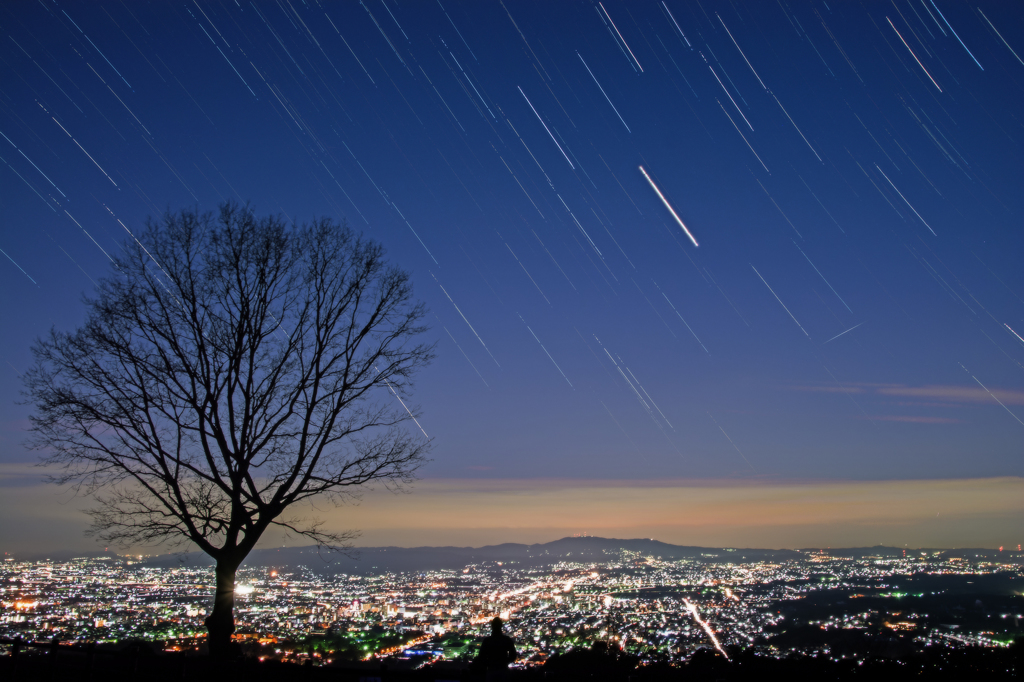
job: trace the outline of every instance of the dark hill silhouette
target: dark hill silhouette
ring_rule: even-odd
[[[558,563],[600,563],[619,558],[624,551],[636,553],[637,560],[652,557],[668,561],[689,560],[704,563],[731,563],[806,559],[818,551],[836,557],[862,559],[868,557],[895,558],[916,553],[939,554],[943,556],[1022,563],[1022,553],[983,549],[938,550],[878,546],[874,547],[789,550],[720,548],[673,545],[645,538],[626,540],[586,537],[569,538],[533,545],[510,543],[480,547],[356,547],[344,553],[305,547],[254,549],[244,565],[289,568],[303,566],[325,577],[340,573],[354,574],[459,569],[474,564],[483,569],[496,567],[499,562],[520,567],[546,566]],[[148,566],[189,566],[212,565],[207,555],[196,552],[188,554],[165,554],[147,561]]]
[[[290,568],[302,566],[320,575],[351,574],[376,574],[386,572],[413,572],[435,570],[459,570],[469,565],[476,565],[483,569],[496,567],[499,562],[525,568],[560,563],[602,563],[620,557],[622,552],[636,553],[638,559],[652,557],[664,560],[690,560],[705,563],[731,563],[806,559],[814,552],[823,552],[835,557],[863,558],[870,557],[894,558],[903,556],[904,548],[879,546],[863,548],[790,550],[786,549],[716,548],[674,545],[651,539],[613,539],[587,536],[583,537],[568,537],[546,543],[534,544],[507,543],[480,547],[360,547],[343,553],[320,550],[313,546],[255,549],[248,558],[245,565]],[[1019,554],[987,549],[938,550],[924,549],[907,549],[908,556],[911,552],[941,553],[945,555],[1021,562]],[[164,555],[150,559],[147,563],[153,566],[191,566],[210,565],[208,558],[200,553]]]
[[[370,574],[386,572],[410,572],[450,569],[456,571],[474,563],[482,568],[493,567],[499,562],[524,567],[545,566],[558,563],[602,563],[618,557],[624,551],[636,553],[640,559],[653,557],[668,561],[689,560],[705,563],[733,563],[803,559],[820,552],[839,558],[863,559],[868,557],[891,558],[939,554],[943,558],[955,557],[971,561],[982,560],[1018,564],[1024,563],[1024,553],[980,548],[945,549],[883,547],[780,549],[720,548],[675,545],[647,538],[615,539],[587,536],[583,537],[567,537],[547,543],[530,544],[508,543],[478,547],[356,547],[345,553],[320,550],[312,546],[255,549],[244,565],[289,568],[304,566],[318,574]],[[143,564],[158,567],[189,566],[213,566],[207,556],[197,552],[165,554],[149,558]],[[115,552],[52,551],[15,556],[20,561],[46,560],[61,561],[73,558],[118,557]]]
[[[271,548],[254,550],[245,562],[246,566],[305,567],[319,574],[363,574],[387,572],[409,572],[463,568],[472,564],[485,568],[495,566],[499,563],[524,567],[545,566],[561,562],[574,563],[601,563],[618,558],[623,551],[636,553],[638,559],[652,557],[668,560],[686,559],[710,563],[716,563],[798,559],[806,556],[803,552],[792,550],[713,548],[673,545],[650,539],[613,539],[589,537],[568,537],[548,543],[530,544],[507,543],[476,548],[468,547],[357,547],[345,553],[319,550],[315,547]],[[207,557],[198,552],[183,555],[171,554],[155,557],[146,563],[153,566],[189,566],[212,565]]]

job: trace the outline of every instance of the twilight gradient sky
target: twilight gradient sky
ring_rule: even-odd
[[[61,492],[40,486],[23,443],[29,408],[15,404],[32,340],[53,326],[69,330],[82,320],[81,296],[110,271],[108,256],[149,216],[191,205],[210,210],[229,198],[300,222],[321,215],[335,216],[383,243],[396,263],[412,271],[418,296],[427,302],[440,357],[416,384],[422,427],[436,442],[423,493],[400,503],[454,541],[475,522],[435,508],[454,493],[483,496],[495,485],[550,490],[551,481],[573,481],[573,524],[607,507],[606,482],[652,490],[655,481],[689,481],[675,490],[731,489],[745,514],[773,519],[760,491],[875,481],[864,502],[885,510],[885,481],[973,479],[974,508],[958,497],[964,522],[947,538],[938,524],[917,542],[969,542],[972,523],[1008,530],[975,536],[990,544],[1017,544],[1024,497],[994,507],[986,478],[1019,491],[1024,468],[1024,167],[1023,160],[1024,8],[1017,3],[904,0],[877,2],[488,1],[68,2],[41,0],[0,6],[0,133],[0,304],[3,315],[0,378],[0,512],[22,519],[0,542],[17,549]],[[687,542],[679,510],[652,503],[648,517],[617,529],[678,528],[660,539]],[[762,528],[747,544],[830,543],[826,535],[771,534]],[[426,531],[402,540],[402,544],[431,541]],[[646,510],[642,494],[621,508]]]

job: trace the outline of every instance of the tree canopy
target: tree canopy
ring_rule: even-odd
[[[292,227],[277,216],[257,217],[249,207],[227,203],[215,214],[186,209],[149,222],[113,259],[113,273],[86,299],[86,322],[74,332],[53,330],[33,346],[35,364],[24,380],[27,401],[34,406],[31,443],[44,452],[44,463],[60,467],[56,482],[78,484],[96,497],[92,532],[106,541],[123,544],[192,543],[218,561],[218,593],[233,589],[234,571],[269,526],[279,526],[321,545],[342,545],[352,534],[325,528],[318,519],[292,509],[315,498],[339,503],[367,484],[403,485],[423,462],[429,441],[405,428],[414,415],[402,400],[416,371],[432,360],[432,346],[419,341],[425,307],[414,299],[408,273],[388,263],[382,246],[327,218]]]

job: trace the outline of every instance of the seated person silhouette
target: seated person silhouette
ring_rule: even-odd
[[[507,678],[508,665],[517,659],[517,654],[513,640],[502,632],[503,621],[496,616],[490,623],[492,634],[484,639],[480,646],[478,654],[474,662],[486,669],[486,678],[488,682],[503,680]]]

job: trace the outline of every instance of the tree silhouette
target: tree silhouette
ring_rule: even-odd
[[[413,414],[396,397],[405,395],[414,372],[433,359],[432,346],[414,341],[423,331],[424,306],[413,299],[408,273],[387,263],[382,246],[327,218],[291,228],[278,217],[256,217],[250,208],[226,203],[216,215],[190,210],[167,214],[127,243],[94,297],[85,298],[88,314],[83,326],[71,333],[54,330],[33,345],[35,363],[25,380],[26,402],[34,406],[31,445],[44,451],[43,463],[60,466],[54,482],[77,485],[96,498],[91,534],[119,544],[192,543],[216,560],[216,588],[212,613],[206,620],[211,655],[229,656],[233,628],[234,582],[237,569],[268,527],[279,526],[323,546],[343,547],[355,534],[330,532],[316,517],[303,517],[294,506],[315,499],[341,503],[375,481],[391,488],[409,482],[424,459],[428,442],[404,429]]]

